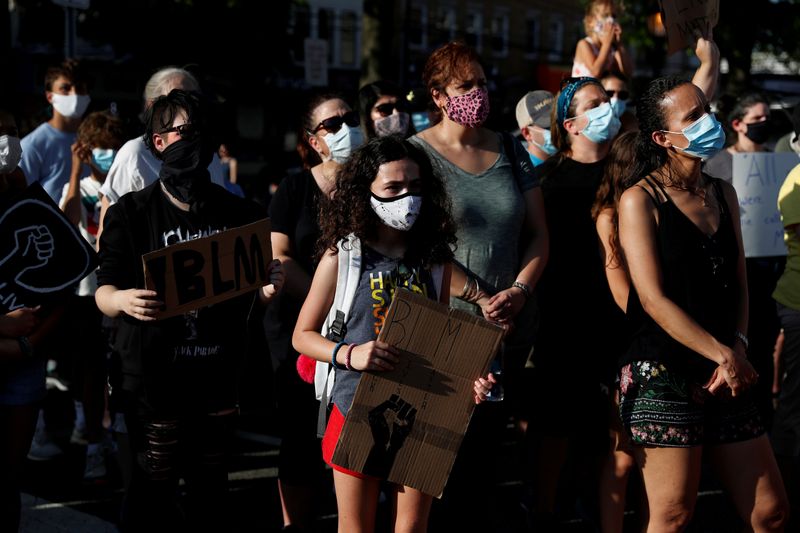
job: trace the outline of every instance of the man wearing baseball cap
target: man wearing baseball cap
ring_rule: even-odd
[[[527,144],[527,149],[533,165],[537,166],[557,151],[551,140],[551,112],[554,100],[553,94],[545,90],[530,91],[519,101],[516,107],[516,118],[521,133]]]

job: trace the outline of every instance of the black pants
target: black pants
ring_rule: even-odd
[[[227,459],[237,413],[216,415],[200,412],[183,412],[166,416],[150,412],[135,400],[133,404],[127,401],[126,420],[131,444],[132,478],[124,498],[121,517],[121,530],[126,531],[168,531],[197,530],[224,531],[229,522],[227,511]],[[178,483],[182,477],[185,483],[186,499],[179,496]]]

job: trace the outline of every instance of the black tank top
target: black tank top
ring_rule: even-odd
[[[720,180],[704,175],[710,182],[720,210],[720,224],[715,234],[709,237],[695,225],[673,202],[661,185],[648,177],[643,188],[655,203],[658,211],[657,244],[665,295],[722,344],[732,346],[737,325],[739,282],[736,274],[739,250],[729,209],[722,190]],[[715,363],[681,344],[668,335],[643,309],[633,286],[629,294],[628,315],[639,326],[633,336],[631,346],[621,360],[621,366],[636,360],[656,360],[677,371],[684,372],[700,383],[708,380],[715,367]]]

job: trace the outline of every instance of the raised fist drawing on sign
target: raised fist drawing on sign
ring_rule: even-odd
[[[24,282],[24,276],[26,272],[44,267],[52,257],[54,252],[54,240],[48,228],[43,225],[25,227],[17,230],[14,236],[15,246],[5,258],[0,259],[0,282],[9,283],[13,277],[13,283],[30,290],[37,290]]]
[[[389,399],[381,403],[369,412],[368,418],[374,442],[364,466],[365,473],[379,477],[386,477],[394,462],[395,457],[413,428],[417,409],[397,395],[391,395]]]

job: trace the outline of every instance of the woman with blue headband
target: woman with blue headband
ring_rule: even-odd
[[[788,509],[787,499],[772,450],[750,390],[759,377],[747,357],[749,308],[746,271],[737,194],[730,184],[701,172],[701,163],[724,147],[725,135],[700,88],[676,77],[653,80],[638,102],[640,129],[636,143],[636,162],[631,171],[631,185],[619,200],[619,238],[632,283],[626,314],[639,325],[626,354],[620,359],[620,413],[624,427],[630,439],[647,495],[646,531],[683,531],[689,524],[697,497],[703,459],[712,465],[749,531],[784,531]]]
[[[566,78],[556,99],[551,137],[559,152],[534,170],[541,181],[550,240],[550,257],[538,287],[540,326],[534,350],[535,378],[531,420],[536,421],[537,430],[527,432],[539,441],[529,443],[536,451],[534,519],[536,526],[546,530],[552,525],[561,470],[567,460],[567,452],[570,442],[581,442],[584,450],[603,450],[606,436],[604,405],[600,390],[600,369],[610,350],[606,337],[615,331],[605,323],[613,314],[613,302],[607,285],[591,210],[603,174],[604,162],[612,141],[620,127],[620,122],[610,105],[608,96],[597,79],[589,77]],[[586,497],[595,499],[598,458],[581,453],[587,462],[579,476],[585,480]]]

